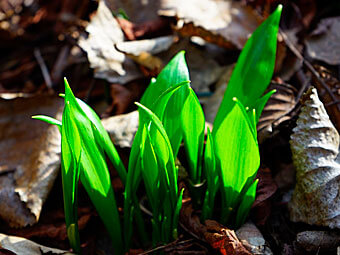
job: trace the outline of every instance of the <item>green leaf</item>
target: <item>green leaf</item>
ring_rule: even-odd
[[[194,184],[198,184],[202,182],[202,178],[201,174],[204,138],[205,121],[204,114],[202,108],[194,91],[190,87],[189,89],[190,92],[184,104],[181,118],[182,126],[184,141],[184,145],[188,161],[190,179]]]
[[[277,91],[275,89],[270,91],[269,92],[260,98],[256,100],[255,105],[254,103],[254,107],[256,114],[256,126],[260,118],[262,112],[266,104],[271,96],[272,95]]]
[[[145,105],[146,107],[151,109],[155,99],[156,99],[165,91],[169,88],[182,82],[190,80],[189,76],[189,72],[186,64],[184,56],[185,52],[181,51],[170,61],[158,75],[156,80],[152,78],[152,80],[144,94],[141,100],[141,104]],[[182,95],[177,96],[181,97]]]
[[[207,188],[203,205],[201,218],[203,222],[207,219],[211,219],[213,215],[213,211],[215,198],[219,185],[218,186],[219,178],[219,174],[216,168],[216,163],[213,138],[210,131],[208,126],[207,133],[207,138],[205,150],[204,155],[204,163],[203,167],[207,181]]]
[[[256,188],[258,183],[258,179],[257,178],[249,188],[245,194],[242,199],[242,201],[238,209],[236,219],[236,226],[240,226],[244,223],[252,205],[254,203],[256,194]]]
[[[180,211],[182,207],[182,200],[184,191],[184,187],[180,192],[177,202],[173,218],[172,235],[174,240],[176,240],[178,237],[177,227],[178,225]]]
[[[155,245],[159,242],[164,243],[168,242],[171,238],[175,230],[176,214],[178,211],[178,198],[177,175],[177,171],[170,142],[165,130],[157,116],[150,110],[144,106],[138,103],[136,103],[144,116],[143,127],[141,125],[138,132],[142,132],[139,140],[141,145],[140,146],[141,170],[148,198],[152,209],[153,215],[152,225],[153,229],[153,245]]]
[[[248,178],[249,177],[254,175],[258,169],[260,161],[258,146],[256,138],[253,133],[253,129],[246,112],[240,101],[236,101],[230,112],[223,121],[214,138],[215,156],[217,167],[219,169],[219,173],[222,186],[221,190],[224,207],[222,210],[222,216],[221,221],[224,225],[228,220],[230,215],[235,209],[238,203],[240,193]]]
[[[93,109],[80,99],[76,98],[76,101],[81,109],[88,118],[92,123],[97,130],[98,140],[98,145],[101,146],[109,158],[119,175],[123,184],[125,185],[126,179],[126,175],[127,175],[125,167],[120,157],[107,132],[103,126],[100,119],[97,114],[93,111]],[[67,81],[64,77],[65,87],[67,83],[68,88],[69,86]],[[66,96],[64,94],[60,94],[61,98]]]
[[[277,39],[278,27],[282,10],[282,6],[281,5],[256,29],[243,48],[229,82],[221,104],[214,121],[213,135],[217,132],[224,119],[232,109],[233,105],[232,98],[234,97],[238,98],[243,105],[250,108],[250,109],[255,108],[255,104],[258,99],[264,92],[269,84],[273,73],[275,62]]]
[[[65,107],[64,109],[62,130],[66,130],[62,134],[69,144],[70,149],[73,155],[80,155],[81,160],[79,161],[80,167],[80,177],[83,184],[100,217],[103,221],[111,237],[115,251],[118,253],[123,253],[122,239],[119,216],[114,196],[109,173],[105,160],[105,153],[101,146],[103,134],[97,130],[96,125],[91,120],[92,114],[89,115],[85,113],[74,96],[67,82],[65,82]]]
[[[155,112],[154,101],[165,91],[169,88],[173,87],[183,82],[187,82],[189,80],[189,72],[184,56],[184,51],[181,51],[169,62],[157,77],[157,79],[152,81],[141,99],[141,103],[151,110]],[[159,104],[164,104],[165,108],[164,115],[160,116],[156,113],[161,120],[169,138],[175,158],[176,157],[183,137],[181,127],[180,117],[182,112],[183,105],[189,93],[189,84],[187,84],[176,91],[168,101],[166,104],[161,102]]]
[[[42,115],[35,115],[30,118],[40,120],[45,122],[49,124],[56,125],[61,133],[61,129],[62,123],[58,120],[54,118],[48,116]]]

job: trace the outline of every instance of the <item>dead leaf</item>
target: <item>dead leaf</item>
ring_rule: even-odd
[[[11,100],[6,100],[0,99],[0,148],[1,152],[0,167],[0,217],[9,223],[10,226],[21,227],[33,224],[38,221],[43,203],[44,203],[58,173],[60,162],[60,135],[57,127],[35,120],[31,119],[31,115],[44,114],[55,117],[62,106],[62,99],[52,96],[39,96],[30,98],[19,98]]]
[[[326,109],[331,120],[336,127],[339,132],[340,130],[340,113],[339,109],[340,97],[340,82],[332,73],[332,72],[324,67],[316,65],[315,68],[318,72],[320,76],[333,94],[337,101],[334,102],[330,95],[326,90],[315,77],[313,77],[313,81],[314,81],[318,90],[321,100],[325,105]]]
[[[127,110],[130,105],[135,99],[135,98],[129,89],[126,88],[126,87],[119,84],[112,84],[110,85],[110,89],[112,100],[112,102],[109,108],[105,110],[104,116],[108,116],[115,115],[123,114]]]
[[[16,254],[34,255],[51,254],[56,254],[71,255],[74,254],[67,251],[51,248],[41,245],[31,241],[24,238],[2,234],[0,232],[0,247],[1,247],[8,250],[13,252]]]
[[[159,11],[159,14],[168,17],[175,17],[178,19],[177,28],[182,35],[191,36],[199,36],[207,41],[229,49],[242,49],[250,34],[256,29],[263,19],[256,14],[253,9],[236,2],[211,0],[188,0],[184,1],[178,0],[174,0],[162,5],[163,9]]]
[[[264,225],[271,213],[271,202],[270,198],[274,195],[277,190],[277,186],[272,177],[271,172],[269,168],[260,168],[257,174],[256,179],[260,179],[257,186],[256,196],[255,200],[252,206],[252,215],[255,219],[256,225]]]
[[[102,120],[102,123],[105,128],[108,132],[112,140],[115,145],[119,145],[120,147],[125,148],[125,147],[130,148],[132,144],[136,131],[137,133],[138,126],[138,122],[139,116],[137,111],[135,111],[130,113],[116,116],[107,118]]]
[[[236,231],[236,235],[241,242],[247,250],[254,254],[272,255],[273,253],[272,252],[266,243],[266,242],[258,228],[251,222],[250,223],[249,221],[244,224]]]
[[[227,228],[223,226],[217,222],[212,220],[206,220],[204,225],[200,223],[200,218],[195,214],[190,202],[186,202],[188,203],[183,203],[182,208],[180,214],[180,218],[181,226],[192,235],[197,238],[206,242],[219,252],[224,255],[248,255],[250,254],[239,240],[236,235],[234,231]]]
[[[11,251],[7,249],[1,248],[0,249],[0,255],[16,255],[16,253],[14,253]]]
[[[307,51],[308,55],[315,59],[323,61],[331,65],[336,65],[340,64],[340,17],[333,17],[324,19],[319,23],[317,28],[311,34],[309,38],[307,38],[305,42],[307,47]]]
[[[340,237],[338,233],[329,231],[305,231],[297,234],[296,240],[298,245],[305,249],[306,251],[311,252],[327,251],[334,250],[340,245]]]
[[[168,19],[165,19],[160,17],[154,20],[147,21],[143,23],[137,24],[134,23],[128,20],[119,17],[116,19],[128,40],[134,40],[138,39],[149,38],[165,35],[171,34],[172,32],[170,24]]]
[[[128,54],[126,55],[133,60],[138,64],[146,68],[151,72],[157,74],[160,72],[163,66],[163,63],[161,59],[150,54],[151,53],[146,52],[142,52],[140,55],[136,56]]]
[[[205,115],[206,121],[213,123],[217,112],[222,101],[225,91],[226,88],[232,73],[233,69],[235,65],[229,65],[224,68],[223,73],[220,77],[216,84],[216,88],[212,96],[208,97],[207,99],[202,102],[204,107],[204,113]]]
[[[205,220],[206,232],[204,232],[204,237],[209,244],[215,249],[219,251],[222,255],[247,255],[251,254],[243,245],[239,240],[234,231],[227,228],[215,221],[211,220]]]
[[[138,56],[144,52],[147,52],[153,55],[157,54],[164,51],[168,50],[173,43],[178,40],[178,38],[174,36],[163,36],[163,37],[141,40],[134,41],[120,42],[115,45],[116,48],[120,51],[124,53],[134,55],[134,56]]]
[[[186,53],[185,56],[188,66],[190,74],[191,85],[195,92],[199,93],[203,93],[210,92],[210,86],[216,83],[224,73],[227,67],[219,64],[216,60],[213,51],[208,47],[201,47],[191,41],[190,38],[183,38],[178,42],[173,44],[170,49],[165,52],[155,55],[161,59],[162,59],[163,63],[168,63],[172,57],[176,55],[180,51],[184,49]],[[224,50],[218,47],[217,54],[221,55]]]
[[[141,77],[142,75],[133,61],[120,52],[115,49],[114,44],[124,41],[124,36],[119,25],[109,9],[106,5],[104,0],[100,0],[97,11],[92,17],[90,22],[85,30],[89,33],[87,38],[81,36],[78,42],[79,46],[86,52],[91,66],[95,71],[95,77],[98,78],[105,79],[112,83],[118,83],[123,84]]]
[[[273,90],[271,89],[276,89],[276,93],[273,94],[264,108],[257,126],[258,134],[258,138],[261,143],[266,137],[273,135],[274,129],[282,122],[291,118],[288,114],[296,105],[296,96],[297,92],[295,88],[288,84],[282,83],[283,84],[272,82],[269,86],[268,91]]]
[[[340,165],[339,148],[340,138],[337,131],[331,122],[323,105],[319,99],[315,88],[310,88],[306,94],[296,127],[293,130],[290,142],[293,156],[293,161],[296,168],[296,177],[297,181],[293,195],[289,205],[290,217],[293,222],[304,222],[310,224],[330,227],[331,228],[340,228],[340,199],[338,195],[340,186]]]
[[[65,217],[63,209],[53,209],[42,216],[41,220],[33,226],[23,228],[19,229],[11,229],[7,230],[8,234],[22,237],[28,239],[38,239],[36,238],[44,239],[48,238],[53,239],[53,242],[59,242],[67,240],[67,233],[65,221]],[[78,226],[80,231],[84,229],[93,215],[93,213],[90,208],[83,207],[85,208],[78,208]]]

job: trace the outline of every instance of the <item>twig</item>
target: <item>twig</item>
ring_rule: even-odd
[[[300,89],[296,98],[296,102],[298,103],[304,92],[310,85],[310,80],[311,82],[310,74],[309,77],[306,77],[306,76],[302,70],[299,70],[297,73],[297,79],[301,81],[302,85]]]
[[[43,77],[45,81],[46,85],[49,89],[52,89],[52,82],[51,77],[49,73],[48,69],[45,63],[43,58],[42,57],[40,50],[37,48],[35,48],[34,51],[34,55],[41,69]]]
[[[55,85],[57,83],[61,80],[62,77],[62,74],[67,65],[67,59],[69,55],[70,51],[70,46],[68,45],[65,46],[64,45],[58,55],[57,59],[52,69],[51,74],[52,79]]]
[[[320,76],[319,74],[314,68],[310,62],[305,59],[299,51],[288,38],[286,34],[281,30],[279,32],[281,35],[284,41],[288,47],[292,52],[307,68],[312,74],[320,83],[324,88],[330,96],[333,101],[336,102],[337,100],[336,96],[335,96],[331,90],[323,80]],[[340,105],[337,105],[338,110],[340,110]]]
[[[166,248],[177,245],[181,245],[189,243],[194,241],[194,239],[187,239],[189,240],[180,241],[176,240],[170,243],[165,245],[159,246],[153,249],[137,254],[140,255],[144,255],[151,254],[151,253],[166,249]]]

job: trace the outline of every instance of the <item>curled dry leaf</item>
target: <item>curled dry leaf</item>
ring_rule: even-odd
[[[51,248],[41,245],[31,241],[24,238],[14,236],[10,236],[3,234],[0,233],[0,247],[1,247],[10,251],[14,253],[15,254],[36,255],[43,254],[49,254],[53,255],[56,254],[71,255],[74,254],[67,251]],[[0,248],[0,252],[1,254],[1,250]]]
[[[258,138],[260,142],[261,142],[269,136],[273,134],[274,128],[278,126],[282,122],[291,118],[289,115],[290,111],[296,106],[296,95],[297,93],[295,88],[288,84],[283,83],[283,84],[272,82],[267,90],[271,90],[275,89],[277,91],[269,98],[268,102],[264,108],[257,126],[258,134]]]
[[[305,42],[307,47],[307,51],[308,55],[315,59],[323,61],[331,65],[336,65],[340,64],[340,17],[332,17],[324,19],[319,23],[317,28],[312,33],[309,38]]]
[[[290,141],[294,164],[296,168],[296,177],[297,181],[293,195],[289,204],[290,216],[291,220],[295,222],[301,222],[333,228],[340,228],[340,198],[338,195],[340,191],[339,134],[331,122],[323,105],[319,99],[315,88],[310,88],[306,94],[296,127],[293,129],[293,133]]]
[[[11,100],[6,100],[0,99],[0,191],[0,217],[7,221],[11,227],[21,227],[35,223],[39,218],[42,206],[51,188],[58,173],[60,162],[60,135],[57,127],[31,119],[30,116],[40,113],[55,117],[62,106],[62,99],[52,96],[38,96],[30,98],[19,98]]]
[[[226,48],[235,49],[242,49],[249,36],[256,28],[260,24],[262,20],[251,7],[244,6],[239,3],[230,1],[204,0],[188,0],[184,1],[178,0],[173,0],[168,3],[163,4],[163,8],[159,12],[160,15],[177,18],[178,22],[177,26],[181,33],[188,36],[199,36],[207,41]]]
[[[87,39],[83,36],[79,39],[78,44],[87,54],[91,67],[95,69],[95,77],[105,79],[113,83],[119,83],[124,84],[142,76],[137,67],[132,60],[126,57],[123,53],[118,51],[114,46],[114,44],[124,41],[124,36],[119,25],[109,9],[106,5],[104,0],[100,0],[97,11],[92,17],[90,22],[85,30],[89,33]]]

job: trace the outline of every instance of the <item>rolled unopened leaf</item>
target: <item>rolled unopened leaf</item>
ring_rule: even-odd
[[[289,204],[290,214],[291,220],[295,222],[303,222],[314,225],[327,226],[331,228],[340,228],[340,197],[339,195],[340,189],[339,134],[331,122],[322,102],[319,99],[315,88],[310,88],[305,97],[302,109],[297,122],[297,126],[293,129],[293,134],[290,142],[293,155],[293,159],[296,170],[296,176],[297,182],[292,199]]]

